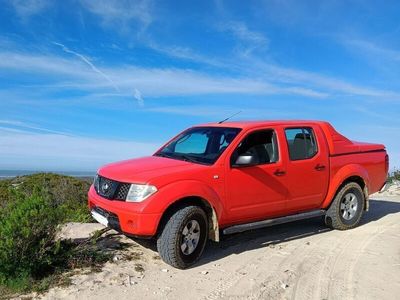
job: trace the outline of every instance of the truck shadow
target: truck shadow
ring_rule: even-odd
[[[325,226],[322,217],[315,218],[259,229],[231,235],[222,236],[222,240],[218,243],[214,242],[209,242],[200,261],[194,265],[197,266],[217,261],[222,258],[231,255],[266,247],[273,247],[277,246],[281,243],[304,238],[328,232],[333,231]],[[400,213],[400,203],[384,200],[374,200],[380,197],[376,197],[370,200],[370,209],[364,215],[359,226],[374,222],[390,214]]]
[[[244,252],[266,247],[279,247],[280,243],[301,239],[320,234],[326,233],[333,230],[324,225],[323,216],[310,219],[304,220],[244,232],[230,235],[221,235],[221,242],[209,242],[201,258],[193,267],[197,267],[208,263],[217,262],[218,260],[233,254],[239,254]],[[374,222],[391,214],[400,213],[400,202],[388,201],[387,198],[380,200],[378,196],[370,200],[370,206],[369,211],[364,214],[359,226],[365,225],[369,223]],[[146,248],[157,251],[154,239],[148,240],[144,240],[132,239],[137,243]]]

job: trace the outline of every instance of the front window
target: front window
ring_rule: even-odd
[[[190,161],[195,163],[208,164],[213,164],[225,150],[237,135],[242,130],[238,128],[220,127],[193,127],[195,128],[188,129],[170,142],[155,154],[155,156],[160,156],[175,159]]]
[[[277,140],[276,133],[272,130],[258,130],[247,135],[239,145],[233,154],[231,158],[231,164],[234,165],[237,158],[242,155],[250,155],[254,157],[254,165],[260,165],[274,163],[279,160],[279,156]]]

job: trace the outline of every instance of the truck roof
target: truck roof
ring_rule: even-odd
[[[221,123],[217,122],[207,123],[199,125],[198,126],[228,127],[232,127],[245,129],[250,128],[254,128],[262,126],[268,126],[285,125],[296,126],[296,125],[300,126],[304,126],[304,124],[315,124],[328,123],[323,121],[309,120],[254,120],[250,120],[248,121],[228,121]]]
[[[228,121],[221,123],[216,122],[197,125],[200,126],[225,127],[248,129],[261,127],[276,126],[297,126],[301,127],[304,126],[317,125],[322,129],[326,138],[329,148],[329,155],[340,155],[344,154],[366,152],[384,150],[385,146],[381,144],[375,144],[352,141],[336,131],[330,123],[325,121],[311,120],[260,120],[258,121]]]

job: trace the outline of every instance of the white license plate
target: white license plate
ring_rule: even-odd
[[[96,212],[97,211],[92,210],[91,213],[91,214],[95,220],[99,222],[101,224],[107,227],[108,226],[108,222],[107,218]]]

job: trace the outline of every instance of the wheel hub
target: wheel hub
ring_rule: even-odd
[[[357,196],[353,193],[347,193],[343,198],[340,205],[340,210],[342,217],[346,220],[351,220],[356,214],[358,206],[358,201]]]
[[[181,250],[183,254],[188,255],[192,254],[198,246],[200,238],[200,227],[199,223],[195,220],[190,220],[185,226],[182,232],[182,237]]]

